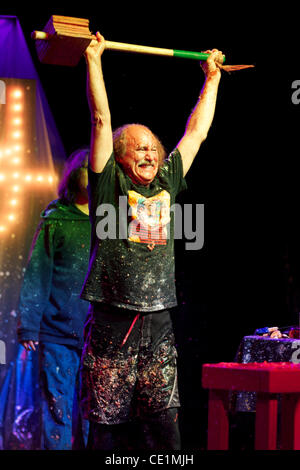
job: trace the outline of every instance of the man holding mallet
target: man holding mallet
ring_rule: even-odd
[[[174,262],[174,221],[170,209],[178,193],[186,187],[184,178],[207,135],[213,119],[221,73],[218,63],[222,54],[219,50],[207,51],[210,55],[201,65],[205,74],[205,82],[198,100],[188,120],[184,134],[172,153],[166,158],[160,141],[146,126],[131,123],[112,132],[110,111],[101,66],[101,56],[105,48],[105,39],[98,33],[85,52],[87,68],[87,93],[92,122],[91,145],[89,161],[89,207],[92,232],[90,262],[81,297],[91,302],[85,329],[85,345],[81,364],[82,382],[81,401],[85,416],[91,422],[89,448],[107,450],[120,449],[180,450],[180,437],[178,423],[178,409],[180,405],[177,384],[176,352],[169,310],[177,305],[175,289]],[[102,230],[106,223],[104,207],[113,206],[116,211],[114,236]],[[153,233],[150,222],[154,217],[158,225],[167,219],[170,225],[167,238],[164,230]],[[143,228],[148,216],[149,230],[141,235],[141,221],[138,214],[143,214]],[[129,442],[128,426],[132,426],[136,432],[136,441]]]

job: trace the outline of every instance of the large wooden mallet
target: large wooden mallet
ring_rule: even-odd
[[[33,31],[31,37],[36,40],[36,47],[38,58],[42,63],[68,66],[76,66],[92,40],[97,38],[89,31],[89,20],[87,19],[53,15],[48,22],[42,31]],[[209,53],[168,49],[116,42],[105,40],[105,49],[137,53],[201,60],[204,61],[209,57]],[[218,64],[221,68],[229,71],[244,68],[253,67],[248,65],[234,66],[224,66],[225,59],[225,55],[220,55],[220,61]]]

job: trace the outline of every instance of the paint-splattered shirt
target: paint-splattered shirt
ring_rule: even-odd
[[[183,175],[182,160],[179,152],[176,148],[166,160],[153,181],[148,187],[134,184],[115,159],[112,153],[102,173],[94,173],[89,167],[89,195],[90,217],[92,226],[91,253],[88,274],[80,297],[93,302],[103,302],[121,308],[144,312],[157,311],[177,306],[175,283],[174,248],[174,221],[175,199],[178,193],[187,187]]]

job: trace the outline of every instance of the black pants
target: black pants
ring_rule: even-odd
[[[113,450],[152,450],[156,451],[161,450],[180,450],[181,446],[181,442],[178,421],[178,408],[169,408],[159,413],[156,413],[146,418],[138,419],[128,423],[110,425],[106,425],[93,422],[90,422],[90,430],[87,449],[96,450],[104,450],[108,451]]]

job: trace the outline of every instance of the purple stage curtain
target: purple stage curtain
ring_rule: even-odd
[[[37,136],[42,151],[44,145],[50,145],[51,156],[54,162],[58,164],[66,159],[66,153],[55,123],[49,106],[37,73],[25,40],[20,23],[17,17],[11,16],[0,16],[0,77],[27,79],[36,80],[37,85],[36,89],[37,103],[37,117],[36,122],[38,134]],[[41,151],[39,157],[43,159],[43,155],[47,155],[48,152]]]

